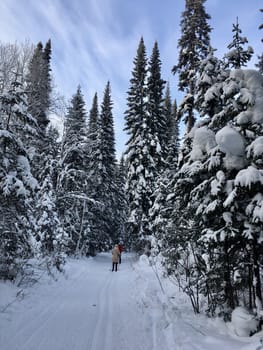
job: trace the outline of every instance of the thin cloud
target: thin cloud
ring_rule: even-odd
[[[6,42],[24,41],[28,37],[33,44],[41,40],[44,44],[50,37],[52,42],[52,69],[58,91],[68,99],[75,93],[79,83],[85,96],[87,112],[90,108],[94,94],[97,91],[101,103],[105,86],[107,81],[111,82],[114,110],[117,153],[121,154],[127,137],[123,131],[127,92],[133,63],[140,37],[144,37],[148,57],[150,56],[154,41],[158,41],[162,63],[163,78],[170,81],[171,92],[172,96],[178,95],[176,79],[171,72],[173,65],[177,63],[178,51],[177,46],[180,35],[180,20],[185,1],[167,0],[166,5],[150,0],[135,0],[131,1],[119,0],[44,0],[40,1],[32,0],[0,0],[0,21],[1,41]],[[208,13],[212,16],[211,25],[214,29],[212,33],[212,45],[217,48],[220,55],[227,51],[226,46],[232,39],[232,24],[238,15],[243,33],[249,39],[249,43],[260,55],[262,44],[260,40],[263,34],[257,29],[261,21],[259,9],[252,9],[247,0],[231,0],[224,6],[220,0],[210,0],[205,3]]]

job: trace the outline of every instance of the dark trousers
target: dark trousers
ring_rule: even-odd
[[[114,268],[116,272],[117,270],[118,263],[113,262],[112,265],[112,271],[114,271]]]
[[[119,264],[121,264],[121,253],[119,256]]]

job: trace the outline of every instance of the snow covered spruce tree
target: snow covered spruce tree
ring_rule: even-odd
[[[149,186],[149,182],[153,180],[149,171],[149,161],[153,166],[153,162],[150,157],[147,147],[148,137],[144,138],[145,129],[148,128],[146,121],[147,117],[147,88],[146,86],[147,62],[145,45],[142,37],[137,50],[137,55],[134,60],[134,68],[130,82],[127,101],[128,108],[126,112],[125,119],[126,123],[125,128],[129,136],[126,149],[127,179],[126,187],[129,212],[127,227],[129,235],[133,244],[137,250],[144,250],[144,245],[143,238],[147,234],[148,224],[148,211],[152,204],[150,198],[152,192]]]
[[[130,244],[130,240],[127,234],[126,226],[128,211],[128,206],[126,193],[125,188],[127,173],[126,165],[124,160],[124,156],[122,155],[117,167],[117,187],[118,191],[117,196],[118,220],[118,233],[119,241],[123,242],[124,246],[128,248],[132,245]]]
[[[149,116],[148,121],[150,126],[150,130],[152,135],[151,146],[151,153],[156,165],[156,177],[163,170],[164,166],[164,159],[166,155],[165,148],[167,148],[168,142],[167,144],[168,123],[164,112],[163,103],[163,92],[165,81],[161,77],[161,63],[159,50],[157,41],[155,42],[150,59],[148,65],[147,90],[148,101],[147,108],[147,112]]]
[[[27,84],[28,104],[29,112],[36,118],[42,132],[44,134],[45,129],[49,122],[47,115],[47,112],[50,105],[51,81],[50,73],[51,69],[50,67],[51,53],[51,41],[49,40],[46,44],[45,48],[43,50],[43,44],[40,42],[38,43],[33,55],[32,59],[29,65],[29,72],[27,78]]]
[[[170,89],[168,84],[167,86],[163,105],[166,123],[166,126],[167,154],[165,158],[166,162],[166,167],[165,165],[166,170],[168,169],[170,174],[174,174],[177,167],[178,158],[180,145],[180,140],[179,123],[177,109],[177,105],[176,98],[172,104],[170,93]]]
[[[198,293],[196,295],[191,285],[192,281],[190,277],[189,265],[193,260],[193,253],[196,247],[190,243],[190,238],[195,237],[198,232],[192,211],[187,209],[189,194],[194,185],[198,180],[198,176],[194,176],[196,169],[192,169],[193,171],[191,175],[185,176],[181,180],[180,169],[185,169],[185,164],[187,164],[192,147],[192,132],[195,122],[195,115],[196,103],[195,99],[196,89],[196,80],[201,62],[207,55],[210,49],[210,37],[211,27],[207,24],[210,17],[206,12],[204,6],[205,0],[186,0],[184,13],[182,13],[181,28],[182,35],[178,42],[179,54],[179,59],[178,64],[174,66],[172,71],[179,74],[179,89],[185,93],[185,97],[179,106],[177,116],[179,121],[185,115],[186,132],[178,159],[178,169],[169,185],[169,193],[167,197],[167,206],[172,209],[167,225],[167,231],[162,242],[163,248],[163,253],[166,259],[167,272],[175,274],[179,266],[180,267],[177,274],[180,285],[184,281],[184,287],[190,298],[195,311],[199,312]]]
[[[28,147],[32,160],[32,169],[33,173],[41,183],[45,180],[39,176],[43,172],[43,168],[47,166],[48,161],[46,153],[46,148],[49,140],[46,140],[46,134],[49,121],[48,115],[50,106],[51,92],[51,70],[50,66],[51,56],[51,41],[49,40],[46,44],[44,49],[41,41],[36,47],[29,66],[28,74],[26,80],[26,85],[29,107],[29,111],[33,117],[37,120],[38,126],[34,137],[29,138],[27,147]]]
[[[34,217],[35,221],[35,227],[41,248],[41,254],[45,256],[52,254],[54,258],[54,261],[57,265],[57,257],[59,248],[64,245],[61,241],[63,235],[61,226],[56,209],[56,197],[55,190],[56,182],[54,169],[57,165],[56,154],[54,154],[54,145],[57,141],[52,138],[58,136],[48,126],[49,120],[48,115],[50,106],[51,84],[50,66],[51,56],[51,42],[49,39],[44,48],[40,42],[35,49],[33,56],[30,63],[26,81],[27,85],[27,93],[29,104],[29,112],[36,118],[38,125],[33,136],[28,138],[27,146],[32,160],[32,171],[38,180],[41,189],[36,196],[35,211]]]
[[[172,104],[170,93],[169,85],[167,85],[163,106],[166,123],[166,133],[165,166],[158,179],[155,194],[155,200],[150,212],[151,218],[151,231],[153,232],[155,239],[155,245],[152,249],[152,254],[157,254],[161,251],[163,251],[163,243],[167,238],[167,228],[173,208],[171,200],[172,184],[177,168],[178,155],[179,151],[179,128],[177,116],[177,106],[176,101]]]
[[[184,213],[175,219],[178,226],[177,232],[187,227],[182,220],[187,219],[186,213],[191,214],[194,220],[194,231],[186,230],[187,237],[186,241],[192,245],[192,264],[188,266],[188,276],[192,276],[191,287],[196,293],[201,293],[207,297],[208,312],[212,314],[221,312],[227,317],[232,309],[242,302],[251,309],[259,306],[262,299],[259,262],[262,257],[262,217],[260,213],[262,205],[262,163],[260,159],[262,152],[261,144],[262,132],[262,106],[261,99],[263,84],[262,77],[258,72],[247,70],[235,70],[231,72],[224,72],[220,75],[215,74],[217,69],[218,62],[215,58],[210,57],[202,64],[198,86],[205,93],[199,104],[200,115],[205,116],[192,131],[193,147],[187,161],[179,171],[176,186],[176,192],[177,198],[185,198],[186,202],[179,201]],[[184,192],[184,197],[178,195],[178,191]]]
[[[85,106],[82,93],[79,86],[76,93],[72,98],[66,117],[63,136],[61,154],[57,184],[57,199],[59,214],[64,229],[69,239],[69,252],[72,254],[86,254],[86,236],[89,231],[86,215],[87,208],[86,205],[87,198],[86,193],[87,179],[85,166],[86,162],[85,141],[86,143],[86,119]]]
[[[195,122],[194,109],[194,100],[196,76],[200,62],[207,56],[210,45],[210,38],[209,33],[211,32],[211,28],[207,22],[211,17],[206,13],[204,5],[206,0],[185,0],[185,9],[182,14],[181,25],[181,29],[182,35],[178,42],[179,56],[178,64],[173,67],[172,71],[179,74],[179,89],[186,93],[185,97],[179,109],[181,113],[186,115],[185,120],[187,127],[187,132],[190,132]]]
[[[11,90],[2,92],[0,96],[1,108],[0,135],[0,195],[1,199],[0,214],[0,257],[1,255],[0,270],[1,278],[13,278],[18,273],[19,261],[30,257],[34,254],[35,246],[34,228],[31,223],[32,213],[32,204],[35,192],[38,190],[38,181],[32,176],[29,157],[22,137],[26,131],[30,131],[37,123],[28,112],[26,94],[19,82],[15,81],[12,85]],[[24,133],[20,133],[22,129]]]
[[[165,140],[160,140],[165,134],[164,116],[162,106],[162,92],[164,83],[160,76],[160,64],[159,53],[157,44],[155,44],[149,65],[149,75],[147,79],[147,64],[146,51],[143,38],[141,38],[134,63],[134,68],[130,82],[127,101],[128,108],[125,113],[126,124],[125,129],[129,135],[129,139],[127,143],[126,157],[127,173],[127,197],[129,209],[128,230],[135,249],[141,252],[150,250],[149,210],[152,206],[154,201],[155,183],[162,165],[162,144]]]
[[[67,241],[66,235],[62,226],[57,208],[57,197],[56,190],[58,166],[58,150],[61,146],[57,140],[58,136],[58,132],[50,126],[46,131],[46,135],[44,140],[45,150],[44,166],[39,174],[39,178],[42,179],[39,190],[36,196],[36,201],[34,213],[34,218],[35,226],[37,231],[36,235],[40,244],[40,255],[49,259],[48,263],[54,265],[59,269],[60,269],[64,259],[63,256],[65,252]]]
[[[93,190],[95,200],[100,202],[100,210],[99,210],[96,224],[99,235],[97,238],[98,249],[102,250],[107,249],[118,239],[119,233],[119,229],[118,206],[117,201],[118,197],[117,180],[117,167],[115,151],[115,140],[111,98],[110,83],[108,82],[105,89],[98,122],[98,126],[97,145],[94,155],[96,161],[95,168],[92,175],[96,181]]]
[[[86,152],[86,163],[85,165],[87,177],[87,183],[86,192],[88,196],[91,200],[87,202],[89,213],[89,229],[88,252],[90,255],[94,255],[96,251],[98,251],[102,248],[101,241],[101,233],[100,229],[101,227],[102,209],[103,205],[100,201],[99,195],[97,193],[96,189],[97,185],[97,181],[100,171],[101,162],[100,161],[99,138],[100,123],[99,118],[98,100],[97,93],[95,93],[92,104],[89,114],[87,131]]]
[[[241,35],[242,31],[239,26],[238,19],[237,17],[236,24],[233,24],[233,30],[232,28],[233,36],[233,41],[228,45],[228,49],[230,50],[225,56],[226,63],[226,67],[230,67],[236,69],[246,66],[246,64],[251,58],[254,52],[251,46],[248,46],[246,50],[243,47],[248,41],[246,37],[242,37]]]

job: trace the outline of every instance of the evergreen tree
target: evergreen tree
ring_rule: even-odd
[[[258,64],[256,64],[256,66],[259,70],[260,73],[263,74],[263,55],[262,53],[259,57],[258,55]],[[263,29],[263,25],[262,23],[259,27],[259,29]],[[261,12],[263,12],[263,9],[260,9]],[[261,40],[263,43],[263,38]]]
[[[233,37],[233,41],[228,45],[228,49],[231,50],[225,55],[226,63],[226,67],[232,67],[236,69],[237,69],[247,65],[245,64],[250,60],[252,56],[254,51],[253,51],[252,47],[248,46],[248,47],[249,48],[245,49],[243,47],[248,41],[246,37],[242,37],[241,35],[242,31],[239,26],[238,19],[238,17],[235,25],[234,23],[233,26],[232,32],[234,33]]]
[[[43,65],[41,74],[42,84],[42,93],[43,105],[43,109],[46,115],[47,115],[51,102],[51,97],[50,97],[52,89],[51,86],[51,41],[50,38],[47,42],[43,51]]]
[[[29,66],[29,72],[27,78],[27,92],[29,104],[29,111],[36,119],[39,124],[34,137],[29,138],[27,146],[31,155],[32,161],[32,169],[33,173],[41,184],[46,180],[40,177],[43,173],[43,169],[49,162],[48,156],[46,151],[49,141],[47,134],[47,128],[49,121],[48,114],[50,107],[51,83],[51,70],[50,66],[51,54],[51,42],[49,39],[44,49],[41,42],[38,44],[35,50]]]
[[[37,123],[28,112],[25,92],[20,83],[17,81],[12,84],[11,90],[5,91],[0,95],[1,107],[0,136],[0,195],[1,199],[0,216],[0,251],[2,271],[6,271],[6,275],[1,277],[13,278],[18,273],[17,258],[22,261],[34,254],[34,229],[31,224],[32,210],[32,205],[34,202],[34,196],[39,187],[36,179],[32,176],[29,157],[20,134],[21,130],[30,130]]]
[[[119,190],[117,186],[117,166],[115,152],[115,142],[110,83],[108,82],[105,89],[100,115],[98,111],[98,103],[97,94],[95,94],[89,116],[87,146],[87,194],[92,200],[89,205],[90,219],[89,217],[90,227],[90,249],[96,251],[108,250],[115,240],[116,242],[120,234],[120,222],[121,218],[118,214],[119,196]]]
[[[86,202],[88,199],[86,195],[86,168],[85,170],[86,158],[85,146],[86,138],[86,120],[85,105],[80,87],[79,86],[76,93],[72,98],[70,107],[69,107],[64,128],[60,164],[60,172],[58,176],[57,190],[58,196],[58,207],[61,220],[65,231],[70,240],[69,245],[70,253],[79,254],[85,254],[87,241],[86,236],[89,229],[86,214],[87,209]]]
[[[169,220],[173,210],[173,204],[171,200],[173,191],[173,181],[177,168],[179,149],[179,128],[177,116],[177,108],[176,99],[172,105],[169,86],[167,84],[163,106],[166,122],[167,120],[166,135],[167,152],[166,159],[166,164],[165,169],[158,178],[155,194],[155,200],[150,212],[151,218],[151,232],[153,232],[154,237],[152,251],[152,255],[158,254],[162,251],[164,251],[164,244],[167,239]]]
[[[86,157],[87,162],[86,166],[87,172],[87,191],[89,194],[89,196],[95,199],[97,198],[96,189],[97,179],[99,172],[99,160],[100,156],[99,145],[99,128],[100,130],[99,122],[99,118],[98,103],[97,92],[94,96],[92,106],[89,113],[88,125],[87,136],[86,149],[87,159]]]
[[[105,240],[108,242],[108,236],[106,239],[102,233],[101,224],[104,219],[103,216],[103,204],[101,201],[100,195],[97,189],[101,174],[100,175],[102,165],[101,161],[100,142],[100,123],[97,93],[95,93],[93,100],[92,107],[89,113],[86,148],[86,152],[87,156],[86,161],[87,185],[86,190],[87,196],[92,200],[87,203],[89,212],[89,223],[90,231],[89,229],[88,252],[90,255],[94,255],[96,251],[102,251],[105,247]]]
[[[147,89],[148,101],[147,111],[149,115],[149,125],[151,130],[152,138],[152,146],[156,147],[152,152],[155,159],[156,165],[157,170],[160,171],[163,166],[163,156],[164,158],[166,153],[165,149],[167,146],[167,123],[164,112],[163,107],[163,92],[165,81],[161,77],[161,64],[159,50],[157,42],[155,42],[149,62],[147,85]]]
[[[170,176],[175,173],[177,167],[179,151],[180,147],[180,139],[179,122],[177,112],[177,103],[175,99],[172,105],[171,100],[169,89],[169,87],[167,87],[165,100],[164,105],[164,109],[166,114],[167,126],[167,146],[168,144],[167,150],[166,165]]]
[[[197,124],[196,129],[192,134],[193,140],[193,147],[185,163],[178,172],[174,195],[175,201],[171,224],[173,235],[168,236],[173,244],[174,254],[171,247],[166,250],[170,267],[173,258],[175,267],[186,251],[185,242],[190,243],[194,263],[188,273],[191,277],[191,293],[198,291],[208,297],[208,312],[212,314],[220,310],[226,315],[242,301],[251,309],[256,306],[256,300],[262,300],[259,269],[259,263],[262,247],[260,239],[260,228],[262,224],[255,206],[261,207],[262,201],[260,193],[262,185],[260,178],[261,166],[258,162],[260,150],[255,151],[255,145],[261,143],[260,133],[262,118],[258,117],[257,111],[261,108],[258,102],[262,93],[262,77],[251,71],[236,70],[230,73],[228,78],[215,80],[214,86],[207,87],[200,112],[205,118]],[[207,76],[201,72],[204,82],[199,82],[201,87],[207,81]],[[188,262],[185,266],[185,272],[189,269]],[[256,281],[254,289],[252,280]],[[213,109],[210,108],[213,98]],[[244,290],[247,297],[244,299]]]
[[[67,239],[60,220],[57,208],[57,200],[56,191],[58,171],[58,150],[60,147],[58,140],[58,131],[51,126],[48,127],[44,141],[45,154],[43,156],[43,167],[38,175],[39,179],[43,179],[40,185],[40,189],[36,196],[36,202],[34,210],[34,220],[36,231],[37,231],[36,236],[40,246],[39,252],[41,256],[46,257],[51,260],[49,262],[56,266],[60,270],[64,260],[63,256],[66,251]]]
[[[126,125],[125,128],[129,135],[129,139],[127,143],[126,157],[127,171],[127,185],[126,185],[129,210],[129,216],[127,225],[128,231],[134,246],[139,251],[148,250],[150,245],[148,240],[149,234],[149,211],[153,203],[152,198],[154,191],[154,186],[156,170],[156,161],[155,163],[157,141],[155,137],[152,133],[152,121],[149,116],[148,108],[147,89],[147,66],[146,52],[143,38],[141,38],[134,63],[127,101],[128,108],[125,114]]]
[[[179,52],[179,59],[178,64],[174,66],[172,71],[179,74],[179,89],[187,94],[180,109],[182,109],[186,115],[185,121],[187,125],[187,133],[191,130],[195,122],[194,111],[194,99],[196,75],[201,61],[207,56],[210,45],[210,40],[209,33],[211,32],[211,28],[207,22],[211,17],[206,12],[204,6],[205,0],[186,0],[184,13],[182,13],[181,28],[182,35],[178,42]]]
[[[97,93],[95,93],[93,100],[92,107],[89,114],[88,131],[87,135],[88,141],[88,146],[90,150],[90,154],[93,155],[95,152],[98,146],[97,142],[96,142],[98,138],[98,120],[99,116],[98,107],[98,102]]]
[[[116,172],[116,158],[114,128],[113,123],[112,106],[110,86],[110,83],[108,82],[105,89],[104,94],[103,101],[101,106],[100,121],[101,125],[100,135],[99,133],[100,139],[101,145],[100,145],[103,164],[105,168],[105,173],[109,179],[114,179]]]
[[[127,176],[127,171],[124,159],[124,157],[122,156],[118,165],[117,172],[117,192],[116,196],[117,202],[117,214],[116,218],[118,227],[118,239],[120,243],[121,241],[126,248],[130,247],[130,243],[129,238],[127,235],[126,226],[128,210],[128,206],[125,189],[126,178]]]
[[[43,51],[43,46],[41,42],[39,42],[35,50],[31,61],[29,65],[29,71],[27,79],[28,103],[29,112],[36,118],[40,127],[41,131],[44,135],[46,127],[49,122],[47,115],[47,113],[49,106],[49,95],[51,91],[50,84],[50,64],[51,48],[51,44],[50,39],[46,45],[45,49]]]
[[[262,53],[259,57],[258,55],[258,63],[254,65],[258,68],[258,69],[261,74],[263,74],[263,55]]]
[[[97,168],[98,170],[96,181],[96,199],[103,203],[101,215],[102,215],[101,226],[102,224],[100,242],[101,248],[108,248],[118,237],[118,228],[116,224],[117,216],[117,209],[116,196],[117,192],[116,181],[116,173],[117,169],[115,151],[115,141],[113,121],[110,83],[108,82],[105,89],[101,109],[99,120],[98,141],[98,151],[99,151]]]

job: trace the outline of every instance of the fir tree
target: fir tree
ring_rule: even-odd
[[[182,13],[181,28],[182,35],[178,42],[179,52],[179,59],[178,64],[174,66],[172,71],[179,74],[179,89],[187,94],[185,99],[181,108],[185,112],[186,116],[185,121],[187,125],[187,133],[191,130],[195,122],[194,111],[194,99],[196,75],[201,61],[207,56],[210,45],[210,40],[209,33],[211,32],[211,28],[207,22],[211,17],[206,12],[204,6],[205,0],[186,0],[184,13]]]
[[[134,63],[127,101],[128,108],[125,114],[126,125],[125,128],[129,135],[129,139],[127,143],[126,157],[127,171],[127,197],[129,209],[128,227],[128,231],[134,246],[139,251],[150,249],[148,240],[149,234],[149,211],[153,203],[152,198],[154,191],[154,185],[156,170],[156,164],[155,160],[157,143],[155,137],[152,133],[152,121],[149,117],[148,108],[146,74],[147,76],[147,63],[145,45],[142,37],[141,38]]]
[[[57,198],[56,191],[58,171],[58,152],[60,145],[58,141],[58,132],[51,125],[47,130],[43,145],[45,149],[45,153],[43,156],[42,164],[43,166],[38,175],[39,179],[43,179],[40,185],[40,189],[37,194],[36,198],[36,202],[34,210],[34,221],[37,232],[36,235],[40,245],[40,252],[41,256],[50,258],[50,262],[60,270],[63,262],[63,255],[66,251],[67,240],[57,209]]]
[[[248,46],[247,50],[243,48],[246,43],[248,43],[248,41],[246,37],[242,37],[241,35],[242,31],[239,26],[238,19],[237,17],[236,24],[233,24],[233,30],[232,28],[233,36],[233,41],[228,45],[228,49],[231,50],[225,55],[226,63],[226,67],[231,67],[237,69],[238,69],[247,65],[245,64],[250,60],[252,56],[254,51],[253,51],[252,47]]]
[[[174,173],[177,167],[179,151],[180,147],[180,139],[179,122],[177,112],[177,103],[175,99],[172,105],[171,100],[169,88],[167,87],[165,100],[164,107],[166,115],[167,125],[167,154],[166,161],[167,169],[169,170],[170,176]]]
[[[31,61],[29,65],[29,71],[27,79],[28,103],[29,112],[37,119],[38,123],[43,134],[44,134],[46,126],[49,122],[47,115],[47,113],[49,106],[49,95],[51,91],[50,84],[50,65],[51,47],[51,43],[49,39],[44,50],[41,42],[39,42],[35,50]]]
[[[70,252],[76,254],[85,253],[86,246],[86,236],[88,229],[88,223],[86,219],[86,213],[87,209],[86,202],[88,200],[86,194],[86,171],[85,167],[86,161],[85,143],[86,139],[86,120],[85,105],[80,87],[79,86],[76,93],[73,97],[66,118],[63,137],[60,164],[60,172],[58,178],[57,188],[58,198],[58,205],[60,217],[65,231],[70,240],[69,246]]]
[[[167,121],[165,120],[165,116],[163,108],[163,92],[165,81],[161,77],[161,66],[160,55],[158,46],[157,42],[155,42],[149,62],[147,85],[148,104],[147,111],[149,115],[149,121],[152,137],[152,146],[155,142],[155,150],[152,151],[156,164],[156,168],[160,171],[163,166],[163,156],[164,158],[166,153],[165,149],[167,146]]]
[[[179,127],[177,117],[177,108],[176,99],[172,105],[169,88],[169,85],[167,85],[163,108],[164,108],[165,118],[167,122],[167,152],[165,168],[163,172],[159,175],[155,192],[155,200],[150,212],[151,220],[151,230],[154,236],[154,245],[152,248],[152,253],[153,255],[157,254],[164,249],[164,243],[167,239],[169,220],[173,210],[173,206],[171,201],[173,190],[172,185],[174,177],[176,173],[179,149]]]
[[[192,268],[199,277],[198,285],[195,277],[192,281],[192,287],[208,297],[208,309],[211,314],[220,309],[226,315],[239,304],[242,292],[246,289],[248,298],[244,299],[246,306],[252,309],[256,304],[256,300],[262,300],[259,270],[259,262],[261,254],[260,229],[262,223],[255,208],[262,206],[262,199],[260,193],[262,185],[260,178],[261,166],[258,162],[260,155],[255,149],[255,145],[260,143],[261,118],[256,117],[259,106],[258,102],[262,92],[262,78],[255,72],[238,70],[230,73],[229,78],[215,80],[215,86],[207,87],[206,95],[209,101],[213,93],[214,108],[215,114],[206,115],[207,105],[202,103],[200,113],[207,116],[204,120],[200,121],[192,134],[193,140],[193,147],[185,163],[178,172],[174,195],[175,199],[175,210],[172,217],[172,228],[178,238],[174,243],[179,251],[184,251],[183,241],[187,241],[194,247],[195,263]],[[191,216],[195,223],[192,227],[187,226]],[[180,259],[180,255],[173,254],[173,259]],[[256,281],[256,288],[252,288],[252,280]],[[201,74],[206,82],[207,77]],[[235,279],[238,274],[241,279]],[[185,228],[188,233],[185,237]],[[221,87],[217,87],[220,81]],[[246,265],[245,261],[251,261]]]
[[[92,198],[97,199],[96,188],[97,180],[99,172],[100,151],[99,148],[99,131],[100,127],[99,122],[99,118],[98,103],[97,92],[94,96],[92,104],[92,108],[90,109],[88,123],[86,149],[87,159],[86,157],[87,165],[86,163],[87,177],[87,191]]]
[[[87,157],[86,160],[87,185],[86,190],[87,196],[92,200],[88,202],[89,212],[89,226],[90,228],[89,233],[88,250],[89,254],[94,255],[96,251],[103,250],[108,242],[108,236],[106,239],[107,243],[105,245],[105,236],[103,237],[101,226],[103,219],[103,203],[99,200],[101,200],[99,191],[97,191],[98,184],[100,181],[101,163],[100,140],[99,136],[100,134],[100,123],[97,93],[95,93],[89,115],[87,135],[86,150]]]
[[[130,243],[129,238],[127,235],[126,225],[127,219],[128,210],[128,206],[125,189],[126,178],[127,176],[127,171],[123,155],[122,156],[118,165],[117,170],[117,178],[116,182],[117,188],[117,192],[116,196],[117,202],[117,213],[116,217],[118,228],[118,241],[123,243],[126,248],[130,247]]]
[[[97,199],[103,204],[102,211],[101,230],[102,237],[100,239],[100,245],[104,248],[109,247],[118,237],[118,229],[116,225],[117,213],[116,192],[117,194],[116,179],[116,172],[117,168],[115,152],[115,141],[112,108],[111,94],[110,87],[110,83],[108,82],[105,89],[101,109],[99,120],[98,141],[98,149],[99,153],[97,166],[98,170],[96,181],[96,193]]]
[[[50,38],[47,42],[43,51],[43,60],[42,75],[41,79],[43,80],[42,85],[42,90],[43,108],[47,116],[50,107],[51,101],[51,90],[52,92],[51,83],[51,42]]]
[[[32,160],[32,169],[33,173],[41,184],[46,180],[40,177],[44,167],[45,167],[49,160],[46,152],[46,148],[49,141],[47,135],[47,129],[49,121],[48,114],[50,107],[51,83],[51,70],[50,66],[51,56],[51,41],[49,40],[46,44],[44,50],[41,42],[38,44],[35,50],[29,66],[29,72],[27,78],[27,92],[29,104],[29,112],[36,118],[38,125],[35,135],[28,140],[27,146],[30,151]]]
[[[39,187],[37,180],[32,176],[29,157],[20,134],[21,130],[29,130],[36,125],[36,121],[28,112],[26,95],[20,83],[13,82],[11,90],[5,91],[0,95],[1,107],[0,138],[0,195],[1,199],[0,216],[0,231],[1,237],[0,242],[1,264],[7,274],[1,277],[13,278],[18,272],[16,260],[18,258],[22,261],[34,254],[34,246],[35,234],[34,229],[31,224],[32,212],[32,207],[34,203],[34,196]]]

